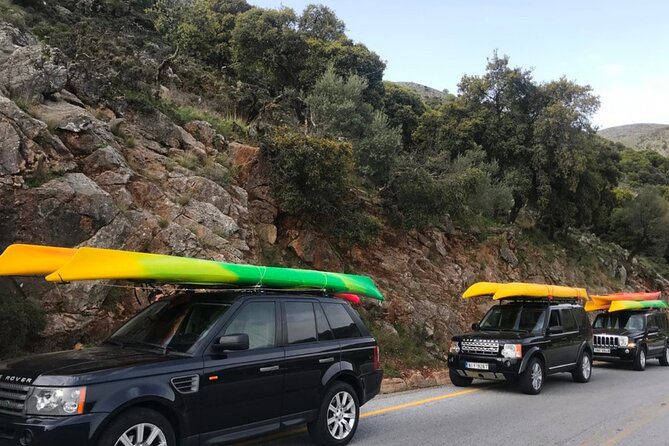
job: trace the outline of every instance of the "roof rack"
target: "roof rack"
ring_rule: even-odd
[[[498,299],[501,305],[504,301],[509,302],[519,303],[540,304],[544,304],[546,303],[555,305],[564,304],[574,304],[581,305],[583,300],[574,298],[573,299],[567,298],[544,298],[522,297],[513,297],[502,299]]]

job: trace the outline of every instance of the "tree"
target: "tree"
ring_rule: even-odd
[[[622,207],[616,210],[612,217],[612,224],[617,241],[624,247],[629,249],[629,260],[642,253],[653,255],[663,254],[666,250],[669,240],[669,206],[657,187],[648,186],[643,188],[638,195]]]
[[[233,62],[238,79],[253,84],[266,88],[272,95],[277,95],[287,88],[297,90],[301,89],[300,76],[306,57],[306,43],[297,30],[297,18],[293,9],[283,8],[279,10],[254,8],[237,16],[235,27],[232,33],[230,44]]]
[[[333,10],[328,7],[321,4],[308,4],[305,8],[299,20],[299,29],[306,37],[319,39],[325,41],[335,41],[339,39],[345,38],[345,23],[337,17]]]
[[[420,117],[425,113],[426,109],[425,105],[420,97],[412,91],[400,85],[390,82],[384,82],[384,111],[388,117],[389,126],[401,128],[403,145],[408,148],[413,144],[412,135],[418,126]]]

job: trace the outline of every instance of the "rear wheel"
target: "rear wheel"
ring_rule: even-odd
[[[339,381],[333,384],[326,392],[316,420],[308,424],[308,430],[312,439],[317,445],[328,446],[335,446],[346,445],[353,437],[357,428],[359,419],[359,403],[357,395],[355,391],[349,384]]]
[[[154,410],[142,408],[128,410],[112,421],[108,428],[104,431],[97,444],[100,446],[176,446],[176,440],[174,431],[167,419]]]
[[[473,381],[473,378],[460,376],[458,373],[451,369],[449,371],[450,382],[451,380],[452,384],[458,387],[466,387],[471,385]]]
[[[633,365],[633,369],[637,371],[644,371],[646,367],[646,355],[645,348],[641,346],[638,350],[637,355],[634,360]]]
[[[524,372],[520,376],[518,381],[521,391],[527,394],[535,395],[540,393],[543,387],[545,375],[543,364],[538,358],[532,358]]]
[[[592,371],[592,360],[590,354],[586,351],[584,351],[581,356],[579,361],[576,367],[572,372],[573,381],[581,383],[585,383],[589,382],[591,377]]]
[[[660,365],[665,366],[669,366],[669,346],[666,346],[662,355],[659,359]]]

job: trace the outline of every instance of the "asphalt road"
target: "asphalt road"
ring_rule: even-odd
[[[492,384],[477,380],[470,389],[447,386],[380,396],[363,407],[359,427],[351,445],[486,445],[490,444],[602,446],[625,445],[669,445],[669,368],[660,367],[656,360],[649,360],[646,372],[635,372],[623,365],[597,363],[590,383],[578,384],[573,382],[570,374],[560,374],[549,377],[541,394],[536,396],[523,395],[511,384]],[[308,435],[302,430],[249,442],[245,445],[288,446],[311,445]]]

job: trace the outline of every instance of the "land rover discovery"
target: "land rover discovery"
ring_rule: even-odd
[[[0,445],[23,446],[176,446],[215,445],[289,428],[306,423],[314,442],[325,445],[343,445],[349,442],[357,429],[361,406],[379,393],[382,375],[377,344],[352,307],[342,300],[322,295],[251,291],[184,292],[152,304],[128,322],[99,347],[31,356],[0,366]]]
[[[662,366],[669,366],[669,324],[666,312],[654,310],[632,310],[598,314],[593,323],[594,333],[594,359],[602,361],[615,362],[627,362],[631,364],[634,370],[641,371],[645,370],[648,359],[657,358]]]
[[[522,391],[528,394],[537,394],[541,392],[547,375],[562,372],[571,372],[575,382],[589,382],[592,372],[592,328],[583,307],[565,300],[514,299],[492,307],[479,323],[472,324],[472,332],[452,337],[448,361],[451,382],[457,386],[468,386],[475,379],[506,380],[518,383]]]

